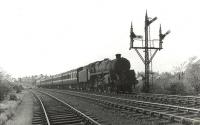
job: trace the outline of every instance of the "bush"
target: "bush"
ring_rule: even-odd
[[[23,89],[22,85],[16,85],[12,88],[17,91],[16,92],[16,93],[20,93]]]
[[[155,85],[151,86],[150,91],[153,93],[159,94],[163,94],[167,93],[165,89],[163,89],[163,87],[157,84],[153,84]]]
[[[5,84],[1,83],[0,84],[0,101],[4,100],[4,96],[5,98],[8,93],[9,91],[9,86]]]
[[[165,89],[168,90],[168,94],[177,95],[182,95],[186,94],[186,88],[182,82],[180,82],[176,81],[178,82],[173,82],[169,84],[169,86]]]
[[[15,101],[17,100],[17,96],[14,94],[10,94],[10,98],[8,99]]]

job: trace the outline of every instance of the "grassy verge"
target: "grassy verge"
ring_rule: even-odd
[[[23,93],[16,93],[18,94],[14,93],[10,93],[8,96],[8,98],[4,100],[4,101],[0,103],[0,125],[4,125],[6,122],[7,121],[13,117],[15,113],[15,111],[18,105],[21,103],[22,99]]]

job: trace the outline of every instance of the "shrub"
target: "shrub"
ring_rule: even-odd
[[[150,87],[150,91],[153,93],[165,94],[166,92],[166,90],[162,88],[163,87],[157,84],[154,84],[154,85]]]
[[[1,102],[8,93],[9,91],[9,86],[5,84],[1,83],[0,84],[0,100]]]
[[[16,92],[16,93],[20,93],[23,89],[22,85],[16,85],[12,88],[17,91]]]
[[[15,101],[17,100],[17,96],[14,94],[10,94],[10,95],[9,99]]]
[[[168,90],[169,93],[167,94],[178,95],[182,95],[186,94],[186,88],[182,82],[180,82],[176,81],[178,82],[173,82],[169,84],[169,86],[165,89]]]

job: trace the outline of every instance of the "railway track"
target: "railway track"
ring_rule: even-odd
[[[140,94],[120,94],[121,97],[126,97],[139,100],[154,102],[166,104],[168,104],[182,106],[187,107],[200,108],[200,97],[196,96],[186,96],[174,95],[158,94],[150,94],[142,93]]]
[[[54,92],[62,94],[65,94],[78,97],[78,98],[82,98],[93,102],[99,105],[110,107],[115,109],[128,112],[132,112],[135,116],[140,116],[138,117],[150,120],[155,120],[162,121],[164,120],[167,124],[170,123],[170,124],[177,123],[186,124],[199,125],[200,123],[200,110],[195,108],[191,108],[179,106],[172,105],[166,104],[155,103],[130,99],[126,99],[122,98],[108,96],[93,94],[83,93],[71,91],[64,91],[66,92],[56,91],[54,89]]]
[[[196,96],[186,96],[174,95],[158,94],[153,94],[147,93],[149,94],[144,93],[136,94],[124,94],[108,93],[97,93],[97,94],[109,96],[120,97],[120,98],[133,99],[142,101],[146,101],[159,103],[166,104],[175,105],[185,107],[200,108],[200,97]],[[90,93],[88,92],[83,92],[86,93]],[[76,91],[79,92],[81,91]]]
[[[92,118],[79,111],[65,102],[61,100],[54,96],[47,93],[35,91],[31,93],[33,93],[36,99],[34,102],[35,105],[37,105],[37,107],[34,111],[34,113],[32,123],[34,125],[75,125],[101,125],[101,124]]]

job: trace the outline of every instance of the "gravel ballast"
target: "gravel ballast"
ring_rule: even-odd
[[[138,117],[136,117],[135,118],[134,113],[129,113],[113,109],[111,109],[107,107],[100,106],[96,104],[93,102],[87,101],[84,99],[83,99],[76,97],[68,95],[65,95],[61,97],[60,96],[62,94],[54,93],[52,94],[55,96],[59,97],[61,98],[59,99],[65,100],[65,101],[79,110],[84,113],[87,114],[91,115],[98,119],[99,122],[100,120],[100,123],[108,125],[151,125],[155,124],[155,122],[151,123],[152,122],[147,122],[143,120],[138,120]]]

